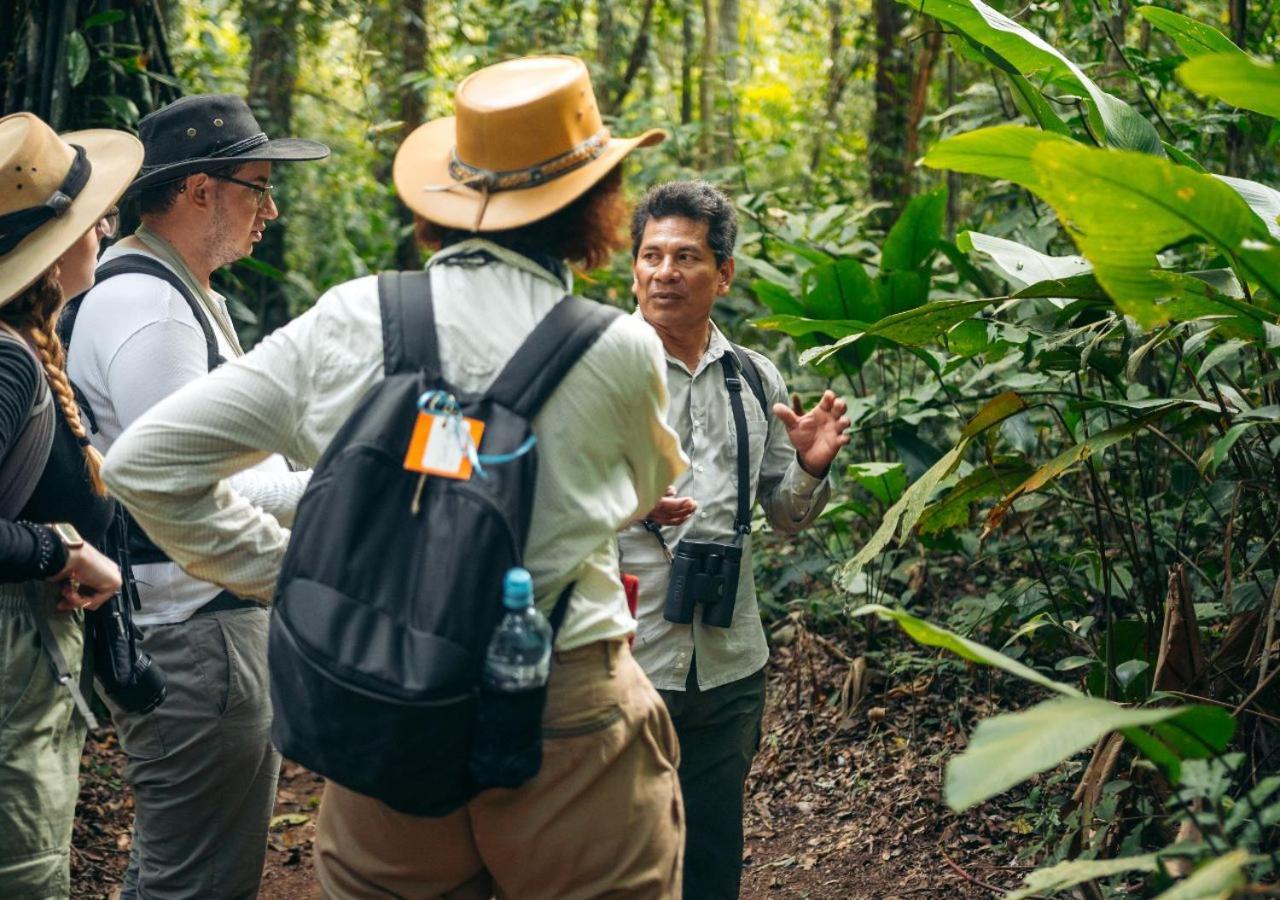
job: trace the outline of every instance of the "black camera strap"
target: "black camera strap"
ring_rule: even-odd
[[[751,530],[750,505],[750,452],[748,427],[742,399],[743,384],[738,370],[734,363],[734,354],[726,353],[720,356],[735,426],[736,438],[737,486],[737,509],[735,519],[735,540],[740,543]]]

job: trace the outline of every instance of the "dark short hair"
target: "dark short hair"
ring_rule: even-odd
[[[415,217],[415,234],[420,244],[431,249],[437,249],[467,238],[480,237],[517,252],[548,255],[556,259],[580,263],[589,269],[605,265],[612,254],[626,245],[622,230],[628,211],[622,192],[622,169],[616,166],[584,194],[563,208],[540,220],[511,230],[492,232],[474,232],[442,226],[419,215]]]
[[[143,188],[137,195],[138,210],[141,215],[159,215],[168,212],[173,206],[182,190],[187,178],[201,172],[188,172],[177,178]],[[212,176],[234,176],[243,164],[238,162],[203,169],[203,173]]]
[[[631,229],[633,260],[637,257],[647,223],[652,219],[680,217],[709,224],[707,239],[718,266],[732,257],[738,229],[736,212],[730,200],[721,190],[703,180],[670,182],[653,187],[637,206],[632,216]]]

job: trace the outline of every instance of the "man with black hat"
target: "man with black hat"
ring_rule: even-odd
[[[130,189],[139,202],[142,226],[103,255],[96,286],[69,313],[69,371],[94,419],[93,443],[105,452],[134,420],[157,402],[227,360],[243,355],[224,298],[210,286],[211,273],[251,254],[268,223],[278,216],[270,179],[273,162],[321,159],[330,152],[323,144],[295,139],[267,139],[243,99],[229,95],[189,95],[141,120],[140,134],[145,150],[145,163]],[[259,886],[280,758],[270,744],[266,654],[267,608],[186,574],[131,523],[130,547],[142,608],[134,618],[144,631],[143,647],[168,675],[167,701],[152,713],[138,714],[111,707],[127,760],[125,775],[135,792],[135,834],[123,897],[252,897]],[[288,525],[309,473],[292,471],[282,456],[271,456],[230,480],[240,502],[251,503]]]

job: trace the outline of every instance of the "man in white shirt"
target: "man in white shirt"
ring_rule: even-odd
[[[257,891],[265,855],[267,831],[280,761],[269,740],[270,715],[266,654],[268,615],[265,606],[188,575],[131,522],[129,543],[142,609],[133,617],[144,633],[143,648],[167,677],[168,698],[152,713],[132,713],[108,702],[127,758],[126,777],[135,793],[135,832],[123,898],[252,897]],[[159,401],[226,360],[243,356],[224,298],[210,286],[211,272],[250,254],[268,222],[278,216],[269,181],[272,162],[322,158],[329,153],[323,145],[300,140],[268,140],[242,99],[229,95],[190,95],[143,119],[139,126],[147,158],[131,190],[140,200],[142,227],[104,253],[98,284],[74,308],[67,367],[97,423],[92,443],[105,452],[131,423]],[[289,523],[310,473],[293,471],[282,455],[266,456],[230,481],[237,493],[283,523]],[[102,277],[127,262],[131,272]]]
[[[623,570],[639,578],[635,655],[670,709],[681,744],[680,780],[687,813],[684,896],[690,900],[717,900],[738,897],[743,844],[742,811],[744,782],[758,745],[765,697],[764,670],[769,652],[758,613],[751,563],[751,508],[758,499],[773,529],[794,534],[813,522],[829,499],[828,469],[839,449],[849,442],[845,403],[828,390],[808,414],[792,411],[780,373],[764,355],[732,345],[709,318],[715,299],[728,293],[733,276],[737,217],[727,197],[705,182],[676,182],[655,187],[638,206],[632,220],[634,292],[638,301],[637,315],[654,328],[664,344],[670,400],[667,420],[692,464],[642,523],[633,524],[619,535]],[[725,575],[736,559],[738,576]]]

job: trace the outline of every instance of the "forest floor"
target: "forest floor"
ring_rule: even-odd
[[[996,711],[991,686],[979,673],[953,667],[894,677],[868,668],[846,651],[861,640],[851,634],[826,636],[810,632],[797,615],[775,625],[764,739],[748,784],[743,898],[983,898],[1018,884],[1030,865],[1016,854],[1034,839],[1033,829],[1018,807],[1025,788],[962,814],[953,813],[941,802],[942,773],[946,758],[961,749],[975,721]],[[132,798],[122,778],[123,758],[113,733],[89,742],[82,765],[82,789],[72,849],[73,897],[114,898],[127,861],[131,838]],[[286,761],[281,776],[261,897],[267,900],[318,897],[311,864],[314,823],[323,781],[303,768]]]

